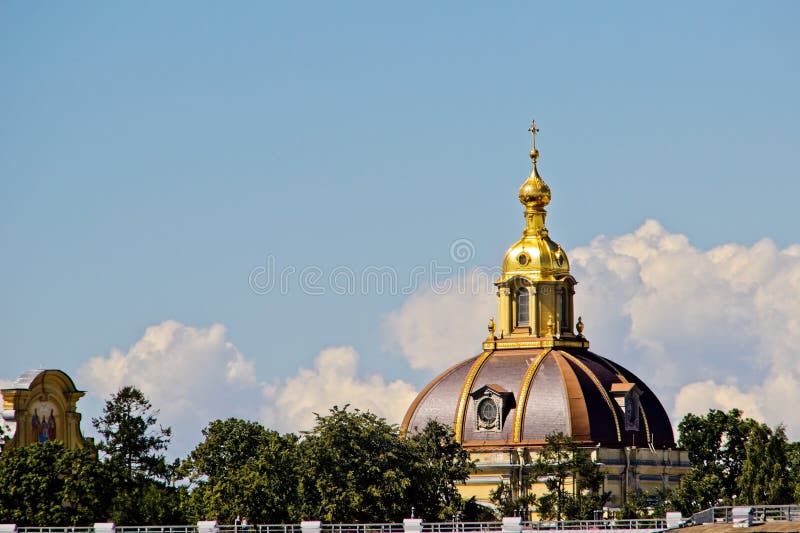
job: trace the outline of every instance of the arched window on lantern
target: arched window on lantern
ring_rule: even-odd
[[[525,288],[520,288],[517,294],[516,303],[516,326],[527,326],[530,324],[529,301],[529,291]]]

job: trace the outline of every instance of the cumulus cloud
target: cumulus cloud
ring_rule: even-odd
[[[497,310],[496,298],[492,275],[486,270],[474,269],[461,279],[452,280],[447,291],[435,290],[431,287],[426,287],[408,297],[400,307],[383,318],[382,327],[387,347],[400,353],[407,359],[412,368],[419,369],[440,370],[479,352],[480,344],[487,334],[486,328],[490,316],[496,316]]]
[[[314,413],[325,415],[330,407],[337,405],[341,407],[347,404],[363,411],[370,411],[392,423],[399,423],[418,392],[409,384],[398,379],[387,383],[382,376],[375,374],[362,379],[358,375],[358,353],[354,348],[345,346],[328,348],[320,352],[316,358],[312,369],[301,368],[295,375],[275,385],[264,387],[264,394],[266,401],[261,417],[272,426],[285,431],[307,430],[313,428],[315,419]]]
[[[735,384],[719,384],[712,380],[706,380],[690,383],[681,387],[675,399],[675,412],[684,414],[690,412],[701,414],[711,409],[726,411],[736,408],[742,411],[744,416],[760,420],[765,419],[762,409],[762,396],[754,391],[744,392]]]
[[[660,393],[667,407],[674,396],[674,421],[688,412],[704,413],[708,408],[742,408],[746,415],[774,424],[785,422],[794,438],[800,437],[800,419],[788,399],[798,397],[796,385],[800,382],[800,358],[796,357],[800,334],[797,312],[800,299],[800,244],[780,250],[767,238],[752,245],[726,244],[704,251],[693,246],[685,236],[671,233],[656,221],[649,220],[633,233],[613,238],[597,237],[589,245],[571,251],[573,273],[582,283],[576,297],[576,306],[583,312],[594,348],[611,356],[643,376]]]
[[[686,236],[667,231],[658,221],[649,220],[632,233],[615,237],[598,236],[589,245],[569,251],[573,276],[579,281],[575,298],[577,315],[582,315],[593,350],[611,358],[641,376],[659,395],[676,422],[687,412],[704,413],[709,408],[742,408],[747,415],[774,425],[783,421],[791,437],[800,439],[800,411],[794,408],[800,401],[800,259],[800,243],[780,250],[767,238],[752,245],[726,244],[705,250],[694,247]],[[412,367],[439,370],[478,351],[488,316],[496,314],[496,297],[493,290],[440,294],[426,288],[414,294],[397,310],[383,320],[388,345],[408,359]]]
[[[297,374],[284,380],[268,383],[258,381],[256,361],[246,358],[228,338],[226,327],[218,323],[207,327],[192,327],[172,320],[147,328],[142,337],[126,350],[114,349],[107,355],[92,358],[79,369],[80,380],[93,395],[103,401],[127,384],[140,389],[160,412],[159,423],[173,428],[173,439],[170,450],[172,456],[184,455],[200,441],[202,428],[212,419],[234,417],[257,420],[276,430],[295,432],[313,427],[314,412],[325,414],[331,406],[349,404],[364,411],[368,410],[394,423],[399,423],[416,393],[412,386],[400,380],[388,382],[380,375],[360,377],[358,371],[358,354],[353,347],[328,348],[319,353],[312,369],[299,369]]]
[[[212,419],[233,416],[250,417],[253,413],[245,411],[244,406],[258,405],[260,390],[256,381],[253,361],[245,358],[227,337],[227,329],[221,324],[214,324],[208,327],[191,327],[173,320],[169,320],[147,328],[143,336],[125,351],[115,348],[108,355],[93,357],[78,370],[80,378],[90,392],[104,400],[126,385],[133,385],[140,389],[160,412],[159,423],[173,428],[173,449],[185,450],[199,441],[201,428]]]

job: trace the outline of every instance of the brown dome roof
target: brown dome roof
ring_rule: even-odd
[[[600,444],[607,447],[636,446],[675,447],[671,422],[661,403],[648,387],[631,372],[584,348],[559,346],[551,348],[531,348],[491,350],[453,366],[433,380],[418,396],[409,409],[402,423],[402,431],[421,429],[431,418],[454,427],[458,438],[466,448],[500,448],[542,444],[547,434],[562,432],[587,445]],[[497,425],[488,429],[480,423],[476,407],[483,394],[492,395],[504,404]]]

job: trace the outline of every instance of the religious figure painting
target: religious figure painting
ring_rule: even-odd
[[[57,433],[57,421],[55,413],[55,407],[49,402],[37,402],[33,407],[33,414],[31,417],[31,428],[33,437],[35,442],[45,442],[55,440]]]

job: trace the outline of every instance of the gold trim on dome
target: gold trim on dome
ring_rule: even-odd
[[[455,415],[454,423],[455,437],[458,442],[462,442],[463,438],[462,434],[463,430],[467,399],[478,373],[486,360],[491,355],[492,351],[486,351],[478,357],[471,367],[463,385],[459,400],[458,406]]]
[[[581,368],[585,373],[594,383],[597,388],[600,392],[608,406],[614,420],[618,441],[618,442],[622,442],[622,437],[618,418],[612,401],[606,390],[595,374],[581,361],[567,352],[560,352],[562,356],[565,356]]]
[[[527,348],[554,348],[558,347],[589,348],[590,344],[586,339],[567,340],[561,339],[554,339],[541,338],[534,340],[526,341],[492,340],[484,342],[482,346],[484,350],[496,350]]]
[[[462,361],[450,367],[442,372],[426,385],[414,400],[405,415],[401,424],[400,429],[401,434],[406,434],[412,419],[419,405],[425,398],[432,389],[448,376],[464,365],[468,360],[466,361]]]
[[[644,422],[646,435],[646,440],[650,446],[653,446],[652,438],[646,413],[643,407],[640,402],[639,407]]]
[[[539,354],[535,360],[530,364],[523,379],[519,392],[514,423],[513,438],[513,443],[519,443],[521,440],[524,416],[527,405],[527,399],[533,379],[544,357],[553,350],[549,348]]]

